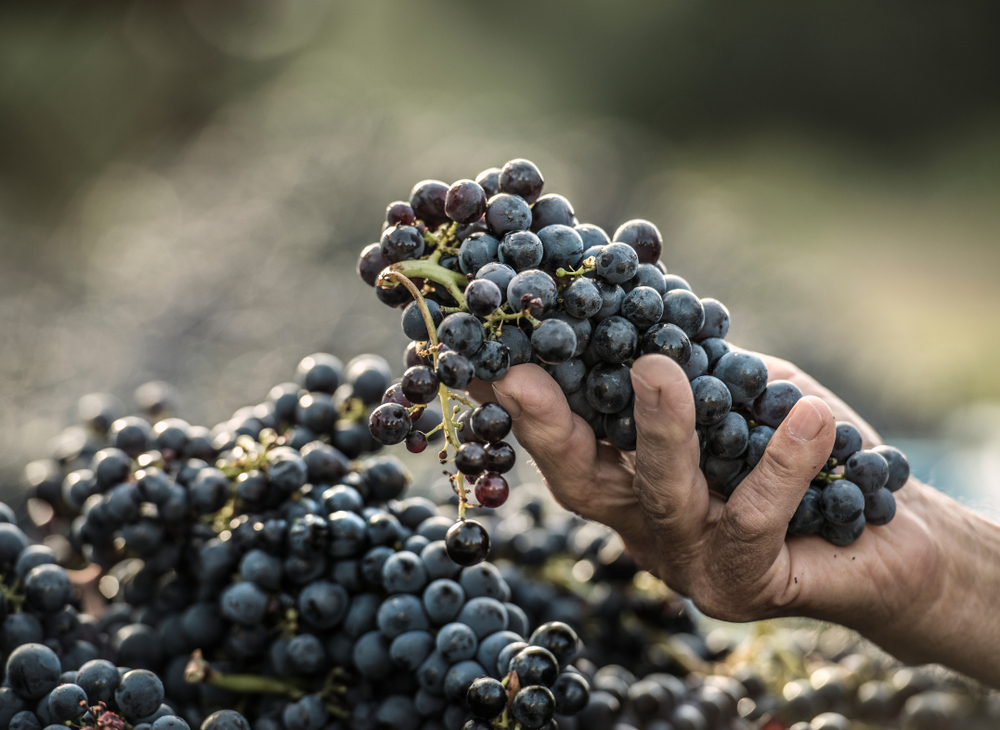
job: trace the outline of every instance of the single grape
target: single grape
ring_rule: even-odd
[[[620,284],[629,280],[636,274],[639,263],[638,255],[632,247],[625,243],[610,243],[602,248],[596,259],[596,275],[608,283]]]
[[[495,235],[501,237],[512,231],[525,231],[529,229],[531,221],[531,210],[529,204],[521,197],[505,193],[500,193],[488,199],[485,217],[490,231]]]
[[[638,333],[635,326],[625,318],[618,316],[612,316],[600,322],[594,330],[592,340],[595,353],[603,360],[608,363],[621,364],[632,358],[635,354],[638,343]]]
[[[511,705],[511,713],[516,721],[527,730],[532,730],[543,727],[551,720],[555,710],[555,700],[552,693],[546,686],[528,686],[521,689],[515,696]]]
[[[501,169],[496,167],[492,167],[485,170],[478,175],[475,180],[483,189],[488,198],[500,193],[499,180]]]
[[[509,472],[514,467],[516,456],[513,447],[509,444],[503,441],[499,441],[485,445],[486,461],[486,467],[487,471],[494,472],[501,474]]]
[[[746,419],[737,413],[729,412],[719,423],[709,429],[708,436],[708,451],[719,458],[734,459],[743,455],[747,449],[749,442],[749,430]]]
[[[418,219],[422,221],[430,228],[434,228],[448,221],[448,217],[446,213],[446,199],[449,188],[445,183],[435,180],[425,180],[417,183],[412,189],[410,197],[410,205]]]
[[[701,300],[705,313],[705,322],[701,330],[693,338],[698,341],[713,337],[723,339],[727,336],[730,324],[730,317],[728,309],[718,300],[707,298]]]
[[[548,273],[535,269],[530,269],[518,273],[511,281],[507,290],[507,300],[514,311],[522,311],[526,310],[535,317],[542,317],[554,308],[557,303],[557,288],[555,282]]]
[[[554,364],[565,362],[573,357],[577,348],[577,339],[572,327],[564,321],[557,319],[549,319],[542,322],[533,332],[531,336],[531,346],[538,359],[545,363]]]
[[[713,373],[714,369],[721,358],[730,352],[730,346],[725,340],[713,337],[702,340],[700,344],[705,351],[708,358],[708,367],[709,373]]]
[[[566,312],[571,315],[583,319],[588,319],[598,313],[603,305],[603,299],[597,285],[590,279],[582,277],[573,280],[562,292],[563,306]]]
[[[624,297],[621,308],[621,314],[639,330],[643,330],[660,321],[663,311],[663,300],[658,292],[654,288],[643,286],[636,286]]]
[[[755,467],[761,460],[769,442],[774,433],[774,429],[768,426],[758,425],[751,430],[749,434],[748,445],[745,457],[748,466]]]
[[[563,392],[568,394],[577,391],[582,387],[587,371],[586,364],[579,358],[572,358],[564,362],[547,366],[546,370],[559,385]]]
[[[436,369],[437,377],[447,387],[457,389],[463,389],[471,382],[475,375],[475,369],[471,361],[466,357],[452,350],[447,350],[439,355]]]
[[[533,204],[539,199],[544,184],[544,180],[537,166],[529,160],[519,158],[507,162],[503,167],[499,175],[499,188],[501,192],[519,196],[529,204]]]
[[[730,411],[732,404],[732,397],[730,391],[722,381],[712,376],[702,376],[691,382],[695,406],[697,424],[701,426],[712,426],[723,420]]]
[[[829,521],[824,522],[820,528],[819,533],[824,539],[833,544],[839,546],[847,546],[859,539],[865,528],[865,519],[863,514],[852,522],[842,525]]]
[[[467,703],[474,716],[488,720],[498,717],[504,710],[507,704],[507,691],[501,682],[493,678],[486,677],[475,680],[470,686],[466,698]]]
[[[558,224],[568,226],[576,226],[577,220],[572,204],[563,196],[556,194],[547,194],[540,197],[532,206],[532,217],[531,230],[537,232],[550,225]]]
[[[665,294],[668,294],[672,291],[679,290],[692,291],[690,284],[684,279],[678,276],[664,273],[664,280]]]
[[[447,190],[445,201],[445,213],[453,221],[463,224],[471,223],[480,219],[485,212],[487,196],[482,187],[477,183],[471,180],[458,180]]]
[[[754,401],[752,408],[753,415],[755,420],[776,429],[785,418],[798,400],[802,399],[802,392],[793,382],[778,380],[769,383],[763,392]]]
[[[640,263],[638,267],[635,276],[626,284],[632,289],[643,286],[654,289],[661,298],[666,294],[664,275],[655,265],[647,263]]]
[[[500,263],[508,265],[518,272],[536,268],[541,264],[544,254],[543,243],[535,233],[528,231],[514,231],[506,234],[499,244],[498,253]]]
[[[824,489],[822,494],[821,507],[824,516],[827,521],[838,525],[846,525],[855,521],[863,512],[865,505],[864,493],[857,485],[845,479],[841,479],[833,482]]]
[[[486,472],[477,479],[474,486],[474,493],[477,501],[481,506],[494,509],[500,507],[506,502],[509,492],[508,482],[499,474],[495,472]]]
[[[634,451],[637,443],[637,432],[632,403],[617,413],[604,415],[604,425],[605,437],[615,446],[626,451]]]
[[[642,340],[642,354],[661,354],[671,358],[683,367],[691,360],[694,345],[690,341],[688,337],[681,328],[672,324],[661,323],[652,325],[644,334]]]
[[[461,312],[456,312],[445,317],[438,329],[438,339],[450,348],[467,357],[473,356],[482,346],[485,340],[485,333],[482,325],[474,315]]]
[[[458,259],[461,272],[465,274],[475,276],[479,270],[490,263],[496,262],[499,243],[498,239],[486,233],[473,233],[460,246]]]
[[[470,419],[471,426],[476,435],[488,442],[497,442],[505,438],[510,432],[512,425],[511,415],[499,403],[491,402],[479,406],[473,410]]]
[[[691,353],[687,362],[681,366],[690,381],[708,373],[708,357],[705,351],[700,344],[691,343]]]
[[[386,222],[388,226],[400,224],[405,225],[413,225],[417,219],[413,209],[408,202],[400,201],[396,201],[387,205],[386,214]]]
[[[475,377],[484,382],[489,383],[499,380],[505,376],[510,367],[510,352],[501,342],[494,340],[487,340],[471,359],[475,370]]]
[[[638,256],[639,262],[654,264],[658,261],[662,252],[663,240],[661,234],[654,224],[646,220],[634,219],[623,224],[616,230],[612,241],[625,243],[635,250]]]
[[[887,460],[881,455],[874,451],[858,451],[847,460],[844,472],[844,478],[857,485],[866,495],[871,494],[885,486],[889,477],[889,466]]]
[[[582,675],[569,672],[562,672],[551,687],[555,702],[555,712],[561,715],[575,715],[586,707],[590,698],[590,687],[587,681]]]
[[[455,465],[459,472],[466,475],[477,475],[484,471],[486,463],[486,456],[484,446],[475,442],[461,444],[456,452],[455,459]]]
[[[615,413],[620,411],[631,401],[633,394],[629,368],[623,365],[617,365],[609,363],[600,363],[590,370],[584,384],[588,403],[599,413]]]
[[[551,621],[541,625],[531,634],[530,641],[532,645],[545,648],[555,657],[558,663],[565,666],[573,662],[580,650],[580,641],[576,632],[568,625],[560,621]]]
[[[401,318],[401,324],[404,334],[412,340],[424,342],[429,338],[425,320],[417,302],[412,301],[403,308]],[[439,305],[432,300],[426,299],[425,303],[435,327],[440,325],[444,317]],[[308,388],[313,391],[317,388]]]
[[[434,370],[426,366],[417,366],[408,369],[404,374],[401,383],[401,388],[404,396],[413,403],[420,404],[426,404],[432,402],[437,396],[440,383]]]
[[[522,364],[530,362],[533,353],[529,335],[516,325],[507,324],[502,326],[498,340],[509,352],[511,366]]]
[[[402,261],[416,259],[423,255],[425,246],[423,238],[416,227],[397,225],[386,229],[383,233],[380,242],[380,249],[383,258],[390,264]]]
[[[468,284],[465,292],[466,304],[471,312],[480,317],[486,317],[498,309],[503,302],[504,295],[495,283],[486,279],[475,279]]]
[[[556,224],[545,227],[538,232],[538,236],[543,246],[543,257],[542,266],[549,271],[554,273],[560,267],[568,270],[577,268],[582,260],[584,249],[582,238],[573,228],[566,225]]]
[[[485,560],[489,552],[490,544],[489,536],[485,528],[479,523],[473,520],[466,519],[457,521],[449,528],[445,539],[448,555],[456,564],[464,566],[474,565]]]
[[[883,445],[873,447],[872,451],[882,456],[887,462],[889,466],[889,476],[885,487],[891,492],[897,491],[909,480],[910,470],[909,463],[905,455],[899,450],[891,446]]]
[[[788,535],[808,535],[815,534],[825,522],[821,508],[822,492],[814,487],[809,487],[799,504],[788,526]]]
[[[396,403],[387,403],[379,406],[373,410],[369,417],[369,428],[373,437],[380,443],[387,445],[397,444],[405,440],[410,430],[411,422],[406,408]]]
[[[744,403],[755,400],[767,387],[768,372],[763,360],[753,354],[745,352],[729,352],[719,358],[712,371],[713,376],[725,383],[732,395],[733,403]]]
[[[621,305],[625,295],[624,291],[621,286],[598,279],[595,282],[602,299],[602,305],[600,310],[596,314],[591,317],[593,321],[598,322],[620,313]]]
[[[574,227],[580,235],[584,242],[585,250],[597,247],[602,247],[610,243],[610,238],[606,232],[598,226],[593,224],[586,223],[584,224],[578,224]]]
[[[895,516],[896,508],[895,498],[890,490],[884,487],[865,495],[864,519],[867,524],[879,526],[887,524]]]
[[[836,433],[834,446],[831,455],[840,465],[846,464],[846,461],[854,454],[860,451],[863,447],[863,440],[860,431],[852,423],[840,421],[836,425]]]

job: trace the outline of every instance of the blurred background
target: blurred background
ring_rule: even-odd
[[[385,206],[422,178],[459,179],[518,156],[533,159],[546,175],[546,190],[570,197],[580,219],[612,230],[629,217],[648,217],[664,231],[666,267],[688,279],[700,295],[723,299],[733,314],[731,340],[794,360],[839,393],[911,458],[919,475],[994,516],[1000,515],[1000,112],[1000,5],[983,1],[807,4],[768,0],[750,5],[733,0],[549,3],[373,0],[108,0],[92,3],[57,1],[0,5],[0,497],[17,500],[25,462],[45,457],[84,393],[105,389],[127,400],[138,383],[161,378],[179,387],[182,418],[210,426],[290,377],[300,357],[324,349],[344,358],[374,350],[402,369],[398,315],[381,306],[353,270],[358,251],[378,236]]]

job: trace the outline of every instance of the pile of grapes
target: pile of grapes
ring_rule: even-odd
[[[373,436],[384,445],[406,442],[411,451],[423,449],[424,434],[413,421],[440,392],[444,421],[442,426],[457,469],[456,490],[465,503],[462,475],[476,477],[475,492],[481,504],[492,505],[508,491],[493,456],[496,446],[448,406],[474,378],[491,383],[503,377],[511,366],[531,362],[543,365],[565,394],[571,410],[589,423],[596,436],[624,450],[635,450],[636,438],[630,366],[634,359],[653,352],[674,359],[688,375],[693,392],[702,468],[709,486],[727,499],[761,460],[772,435],[802,395],[795,383],[769,380],[765,363],[754,354],[729,348],[730,313],[719,300],[695,296],[686,280],[669,272],[660,260],[664,240],[655,225],[642,219],[622,223],[611,239],[598,225],[578,223],[572,204],[560,194],[542,194],[544,180],[537,166],[519,158],[451,185],[429,179],[415,184],[408,201],[389,204],[380,240],[362,250],[357,271],[386,305],[402,308],[402,330],[411,340],[412,362],[399,390],[386,394],[389,401],[373,412],[370,423]],[[829,461],[816,476],[788,527],[789,535],[818,534],[835,545],[849,545],[861,535],[866,525],[886,525],[896,513],[894,493],[906,483],[910,469],[904,454],[889,445],[863,450],[861,433],[850,423],[841,422]],[[467,524],[462,529],[483,545],[483,536]],[[440,453],[442,462],[449,460],[448,447]]]
[[[377,356],[362,356],[344,365],[330,354],[305,357],[293,382],[278,384],[267,397],[208,430],[173,416],[172,390],[159,383],[138,390],[139,415],[126,415],[120,402],[104,394],[80,399],[81,422],[56,439],[51,458],[27,466],[32,499],[17,513],[0,504],[0,727],[15,730],[377,730],[784,730],[844,729],[850,716],[891,727],[992,727],[1000,715],[996,706],[959,683],[912,671],[848,642],[831,649],[773,629],[741,641],[700,635],[684,602],[629,561],[616,534],[557,509],[534,489],[515,486],[501,508],[471,505],[448,483],[440,502],[405,495],[412,479],[396,457],[373,455],[381,446],[368,435],[366,422],[393,380],[388,364]],[[488,563],[477,549],[471,566],[454,561],[448,539],[464,502],[493,540]],[[500,413],[469,408],[459,416],[484,443],[501,444]],[[441,422],[441,414],[413,410],[411,417]]]

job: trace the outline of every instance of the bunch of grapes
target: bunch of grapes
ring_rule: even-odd
[[[668,273],[660,258],[664,242],[656,225],[641,219],[623,223],[610,238],[598,225],[579,223],[571,203],[560,194],[542,194],[544,181],[539,169],[529,160],[517,159],[450,185],[430,179],[415,184],[409,200],[389,204],[380,240],[362,250],[357,271],[386,305],[402,309],[402,330],[410,338],[414,364],[403,380],[402,393],[374,411],[370,423],[374,437],[384,444],[405,442],[413,450],[421,450],[425,436],[413,423],[422,405],[441,393],[446,444],[439,457],[447,462],[451,448],[460,474],[480,474],[475,491],[483,484],[481,503],[505,489],[483,452],[491,448],[467,444],[467,425],[448,409],[449,399],[467,402],[447,388],[463,389],[475,378],[488,383],[502,378],[511,366],[530,362],[543,365],[565,394],[571,410],[589,423],[596,436],[624,450],[635,450],[636,438],[630,366],[638,356],[654,353],[674,359],[689,377],[694,399],[702,469],[709,486],[727,499],[762,459],[771,436],[803,394],[793,382],[769,379],[766,365],[757,355],[731,348],[726,339],[730,326],[730,313],[718,299],[698,297],[684,278]],[[896,514],[893,493],[906,483],[910,468],[902,452],[886,445],[864,451],[858,429],[846,422],[837,424],[837,441],[828,461],[804,497],[787,531],[793,535],[818,534],[838,546],[856,541],[866,524],[885,525]],[[465,490],[458,476],[455,488],[464,502]]]

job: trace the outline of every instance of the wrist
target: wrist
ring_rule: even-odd
[[[845,622],[904,661],[911,663],[938,663],[946,665],[993,686],[1000,686],[1000,658],[994,649],[1000,641],[1000,617],[996,604],[1000,594],[1000,527],[977,515],[931,487],[912,480],[897,494],[900,512],[924,542],[923,547],[910,540],[899,545],[914,548],[883,564],[896,567],[885,576],[875,576],[875,594],[867,617]]]

